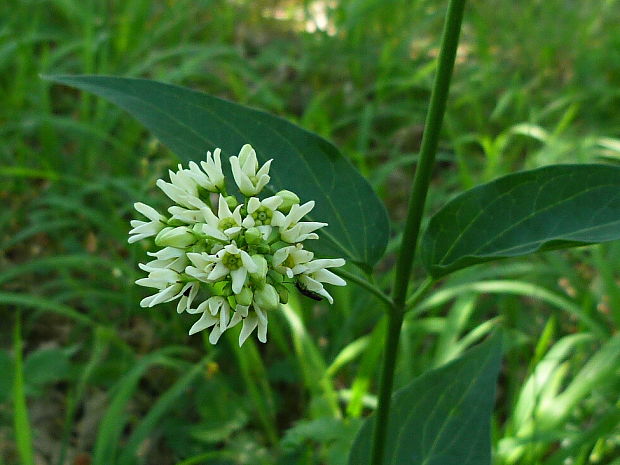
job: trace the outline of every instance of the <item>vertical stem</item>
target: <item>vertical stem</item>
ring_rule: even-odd
[[[393,291],[393,305],[389,310],[383,363],[378,403],[372,442],[371,465],[383,465],[390,404],[399,338],[404,315],[407,289],[417,245],[418,236],[438,144],[458,43],[465,4],[465,0],[450,0],[443,31],[437,71],[434,82],[420,150],[420,155],[414,178],[408,206],[408,213],[397,263]]]
[[[456,55],[465,0],[450,0],[443,33],[441,48],[438,60],[438,67],[432,91],[431,98],[421,145],[419,161],[416,170],[409,202],[408,213],[396,269],[395,285],[393,291],[393,297],[396,308],[401,308],[405,301],[408,282],[416,249],[418,235],[438,144],[441,127],[443,120],[452,72]]]
[[[404,312],[397,311],[393,308],[387,315],[388,323],[386,327],[386,335],[384,352],[377,409],[372,441],[371,465],[382,465],[384,456],[385,442],[389,417],[390,401],[392,392],[394,375],[399,338],[403,322]]]

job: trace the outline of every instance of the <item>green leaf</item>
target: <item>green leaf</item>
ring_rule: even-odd
[[[433,216],[422,240],[422,259],[431,276],[439,277],[459,269],[483,262],[541,251],[584,245],[620,239],[620,167],[592,164],[588,165],[555,165],[509,175],[467,191],[452,200]]]
[[[26,386],[28,394],[40,394],[43,387],[47,384],[57,382],[68,378],[70,370],[70,350],[58,348],[52,348],[48,349],[40,349],[32,352],[24,362],[24,371],[26,375]]]
[[[295,191],[303,201],[316,200],[316,206],[311,215],[312,220],[328,222],[329,226],[323,229],[322,240],[312,244],[319,253],[331,256],[342,256],[367,268],[372,267],[384,254],[389,232],[389,225],[386,211],[368,183],[338,151],[332,144],[318,136],[275,116],[185,88],[147,80],[97,76],[47,76],[49,80],[78,88],[98,95],[126,110],[143,124],[184,161],[205,159],[206,151],[220,146],[225,156],[236,155],[244,143],[253,144],[261,163],[273,157],[270,190],[288,189]]]
[[[490,418],[494,401],[496,379],[499,371],[501,355],[501,336],[496,334],[484,343],[466,352],[464,356],[438,369],[427,372],[393,395],[384,460],[385,465],[491,465]],[[369,465],[372,434],[374,419],[374,414],[365,423],[358,433],[349,457],[349,465]]]

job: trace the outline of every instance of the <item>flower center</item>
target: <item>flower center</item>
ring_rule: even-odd
[[[226,266],[229,270],[233,271],[238,269],[242,266],[242,262],[240,256],[235,254],[233,254],[226,252],[222,259],[222,262],[224,266]]]
[[[292,255],[293,254],[289,254],[283,264],[284,266],[291,269],[295,267],[296,265],[294,258]]]
[[[272,210],[266,207],[262,206],[252,213],[252,216],[255,221],[255,225],[267,225],[271,224],[271,221],[273,214]]]
[[[218,224],[218,228],[223,231],[224,231],[229,228],[237,226],[236,222],[235,221],[232,217],[228,217],[220,220]]]

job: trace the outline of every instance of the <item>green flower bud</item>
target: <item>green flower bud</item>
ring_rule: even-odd
[[[290,246],[291,244],[282,241],[278,241],[271,245],[270,248],[271,252],[276,253],[274,252],[284,247]]]
[[[258,244],[256,247],[257,252],[261,254],[269,254],[271,251],[269,245],[265,243],[261,243],[263,244]]]
[[[288,302],[288,290],[284,285],[280,284],[275,284],[274,286],[279,296],[279,299],[280,303],[285,304]]]
[[[248,244],[253,245],[258,245],[263,240],[262,237],[263,236],[261,232],[258,228],[254,227],[250,227],[252,228],[247,229],[245,233],[245,239]]]
[[[257,283],[264,283],[265,281],[268,269],[268,265],[267,261],[264,256],[259,254],[256,254],[251,257],[255,264],[257,265],[258,269],[256,272],[250,274],[251,279]]]
[[[275,283],[282,283],[283,279],[283,275],[278,272],[274,270],[270,270],[268,273],[269,278]]]
[[[254,301],[257,306],[266,311],[275,310],[279,307],[280,297],[276,289],[272,286],[266,283],[261,289],[257,290],[254,294]]]
[[[230,282],[226,281],[220,281],[212,285],[213,292],[215,295],[224,296],[228,296],[232,295],[232,287]]]
[[[171,219],[167,221],[167,224],[172,227],[182,226],[186,224],[186,223],[181,220],[177,219]]]
[[[286,190],[281,190],[275,195],[283,199],[283,201],[277,209],[284,213],[288,213],[291,209],[293,205],[301,203],[299,197],[294,193],[290,191]]]
[[[226,196],[224,199],[226,203],[231,210],[233,210],[238,206],[238,202],[236,198],[233,196]]]
[[[196,237],[187,227],[181,226],[176,228],[169,227],[162,229],[155,238],[155,243],[157,246],[164,247],[168,246],[178,248],[185,248],[197,241]]]
[[[237,304],[237,300],[236,300],[235,296],[231,295],[227,297],[227,301],[230,306],[234,309],[235,308]]]
[[[267,239],[267,242],[271,244],[273,242],[279,239],[280,235],[278,229],[280,228],[273,228],[270,234]]]
[[[253,292],[247,287],[243,287],[240,293],[235,296],[236,300],[239,305],[248,306],[252,304],[253,298]]]

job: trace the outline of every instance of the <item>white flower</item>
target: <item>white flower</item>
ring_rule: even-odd
[[[187,263],[186,251],[183,249],[171,247],[166,247],[156,252],[147,252],[148,255],[157,258],[145,265],[140,265],[141,268],[149,267],[149,269],[162,268],[168,268],[179,272],[183,270]]]
[[[251,197],[248,201],[247,206],[247,215],[243,220],[242,224],[244,228],[258,227],[263,233],[267,233],[267,236],[271,231],[271,225],[273,216],[277,208],[283,201],[282,197],[275,196],[266,198],[262,201],[255,197]],[[270,226],[267,228],[263,227]]]
[[[201,285],[197,282],[192,282],[186,284],[183,288],[180,293],[180,297],[179,301],[177,305],[177,313],[183,313],[183,311],[189,311],[194,300],[197,295]]]
[[[204,213],[200,210],[187,209],[176,205],[168,208],[168,211],[171,215],[171,220],[176,220],[188,224],[192,224],[199,223],[204,221]]]
[[[194,162],[189,162],[189,173],[198,185],[211,192],[222,192],[225,188],[225,178],[222,169],[220,157],[221,151],[218,147],[212,156],[210,150],[207,154],[207,160],[199,162],[202,169]]]
[[[194,253],[190,252],[186,255],[194,266],[187,266],[185,269],[185,273],[198,280],[209,283],[213,281],[208,278],[208,276],[215,266],[217,260],[215,255],[210,255],[207,253]]]
[[[218,205],[218,215],[214,214],[211,209],[207,207],[202,209],[203,216],[206,222],[203,226],[203,233],[213,238],[227,242],[241,231],[242,219],[240,214],[243,205],[238,205],[232,213],[224,197],[220,194]]]
[[[291,243],[303,242],[308,239],[318,239],[318,235],[313,232],[322,227],[327,226],[327,223],[317,222],[298,222],[314,208],[315,202],[310,201],[302,205],[293,205],[286,216],[278,211],[274,212],[271,224],[280,228],[281,239],[286,242]]]
[[[243,320],[243,324],[239,339],[239,346],[242,346],[243,344],[255,329],[258,328],[257,336],[260,342],[265,343],[267,339],[267,332],[268,320],[265,312],[254,304],[253,311],[249,312],[247,307],[243,307],[238,305],[237,309],[230,322],[228,328],[233,327]]]
[[[254,196],[261,192],[264,186],[269,182],[270,178],[268,174],[272,160],[268,161],[258,170],[258,161],[254,150],[251,145],[247,144],[242,147],[238,157],[234,156],[230,157],[230,162],[234,179],[242,194],[246,196]]]
[[[188,170],[181,169],[179,164],[179,172],[175,172],[169,171],[171,183],[166,182],[162,179],[158,179],[156,184],[171,200],[184,207],[191,209],[199,209],[207,206],[198,196],[198,185]]]
[[[232,244],[227,245],[214,256],[217,260],[215,266],[207,278],[213,282],[223,279],[226,275],[230,275],[232,282],[232,289],[235,294],[239,294],[247,278],[247,274],[256,272],[258,268],[248,253],[239,249],[233,240]]]
[[[214,326],[209,336],[209,343],[216,344],[220,337],[227,328],[230,320],[230,306],[227,300],[221,296],[213,296],[202,303],[195,309],[189,309],[187,313],[202,313],[201,318],[195,322],[193,326],[190,328],[189,335],[192,335],[207,328]]]
[[[143,203],[138,202],[134,204],[134,208],[140,213],[149,219],[149,221],[132,220],[130,223],[133,229],[129,231],[130,236],[128,239],[128,243],[133,243],[143,239],[157,235],[166,225],[167,219],[153,208]]]
[[[149,273],[148,277],[139,279],[135,283],[141,286],[150,287],[160,290],[155,294],[145,298],[140,302],[140,307],[152,307],[160,303],[168,302],[177,298],[182,294],[183,284],[181,283],[179,274],[174,270],[166,268],[154,268],[150,269],[140,263],[141,268]]]
[[[303,288],[326,298],[333,305],[333,298],[323,287],[322,283],[326,283],[338,286],[342,286],[346,285],[346,281],[325,268],[343,266],[345,263],[344,259],[321,259],[315,260],[308,263],[299,265],[292,270],[295,275],[299,273],[298,282]]]
[[[288,278],[292,278],[295,274],[294,269],[298,269],[297,267],[302,264],[308,263],[313,258],[314,254],[310,251],[304,250],[302,244],[295,244],[278,249],[273,256],[273,268],[280,273],[287,276]]]
[[[140,302],[140,307],[152,307],[160,303],[168,302],[182,297],[177,306],[177,312],[181,313],[189,307],[197,294],[199,289],[199,282],[184,282],[181,274],[186,267],[188,260],[183,250],[167,247],[158,252],[148,254],[157,258],[145,264],[139,264],[140,268],[149,273],[147,278],[137,279],[136,284],[147,287],[151,287],[160,290],[155,294],[145,298]],[[183,252],[182,256],[179,252]]]

